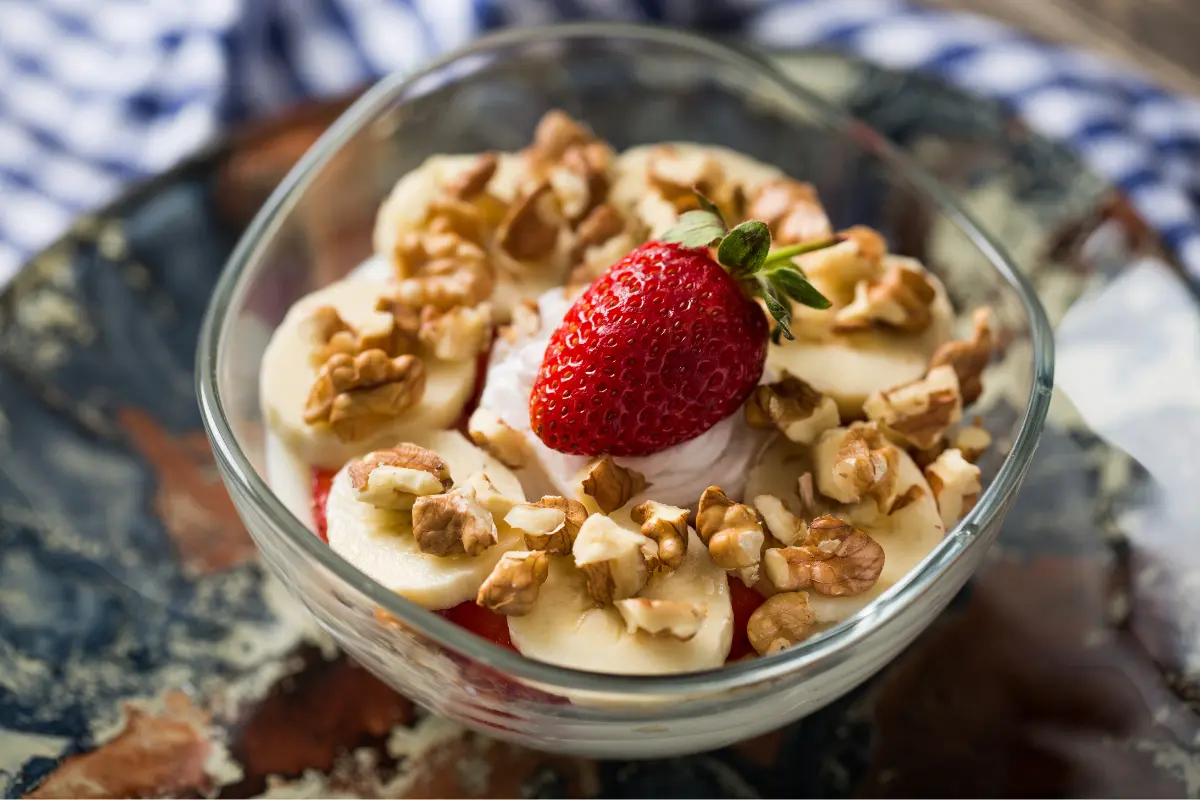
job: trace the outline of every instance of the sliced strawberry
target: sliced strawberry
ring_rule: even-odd
[[[337,472],[314,467],[312,479],[312,490],[311,511],[314,522],[316,535],[323,541],[328,543],[326,509],[333,479]]]
[[[505,617],[478,606],[473,602],[467,601],[451,608],[436,612],[443,617],[481,637],[510,650],[516,650],[509,636],[508,625]]]
[[[752,588],[746,586],[741,580],[734,577],[729,577],[729,585],[733,615],[734,636],[727,663],[754,653],[746,634],[747,624],[752,613],[765,601],[764,597]]]

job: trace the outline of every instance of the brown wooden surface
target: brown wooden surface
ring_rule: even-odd
[[[1086,48],[1145,72],[1166,88],[1200,95],[1200,0],[919,0],[929,6],[966,10],[994,17],[1051,40]]]

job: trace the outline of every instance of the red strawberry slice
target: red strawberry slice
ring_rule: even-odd
[[[728,232],[718,211],[702,198],[704,209],[687,212],[661,242],[651,242],[632,251],[583,292],[552,335],[530,398],[531,428],[548,447],[567,454],[634,456],[656,453],[700,435],[739,409],[762,375],[768,340],[768,323],[754,296],[762,299],[776,322],[776,334],[790,338],[791,300],[826,309],[830,304],[791,263],[791,257],[833,242],[792,246],[770,253],[770,234],[764,222],[749,221]],[[716,261],[709,247],[716,246]]]

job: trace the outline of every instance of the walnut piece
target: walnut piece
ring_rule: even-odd
[[[539,163],[552,162],[562,159],[569,150],[595,141],[594,136],[587,129],[565,112],[554,109],[545,113],[535,129],[532,143],[524,154]]]
[[[751,427],[763,429],[775,427],[791,441],[806,445],[811,444],[822,432],[839,426],[840,422],[837,404],[832,398],[822,394],[801,379],[791,376],[787,376],[779,382],[757,386],[745,406],[746,421]]]
[[[490,298],[496,282],[480,251],[462,259],[444,259],[432,262],[417,276],[400,280],[393,289],[393,300],[396,304],[420,307],[431,306],[440,310],[447,310],[459,306],[475,306]]]
[[[765,536],[756,513],[750,506],[733,502],[719,487],[711,486],[705,490],[699,502],[697,517],[697,533],[708,548],[714,563],[727,570],[740,570],[744,580],[749,583],[756,582]]]
[[[617,465],[610,456],[606,455],[589,466],[587,477],[582,482],[582,491],[593,498],[601,512],[608,514],[627,504],[632,498],[644,491],[649,486],[640,472]]]
[[[975,310],[973,318],[973,328],[971,338],[965,341],[953,341],[943,344],[933,355],[930,362],[930,371],[944,365],[952,366],[957,376],[963,405],[970,405],[978,399],[982,392],[982,375],[990,360],[993,343],[993,337],[990,324],[991,312],[989,308],[985,307]]]
[[[963,428],[956,433],[953,442],[953,447],[959,450],[965,460],[974,463],[992,444],[992,436],[982,425],[981,421],[977,419],[974,424]]]
[[[884,549],[870,536],[838,518],[826,515],[812,521],[803,545],[768,549],[764,556],[764,569],[773,586],[780,591],[793,591],[810,588],[820,594],[837,597],[861,594],[874,586],[882,571],[885,561]]]
[[[808,595],[804,592],[785,592],[771,596],[751,614],[747,624],[747,636],[751,645],[758,654],[767,655],[797,644],[813,633],[817,615],[809,608]]]
[[[923,272],[898,265],[890,265],[877,282],[861,281],[856,284],[853,301],[836,313],[834,330],[840,332],[860,330],[876,327],[890,328],[905,333],[919,333],[927,329],[932,320],[932,305],[937,293],[933,285]]]
[[[589,247],[599,245],[611,239],[621,233],[625,228],[625,220],[609,203],[603,203],[595,207],[581,223],[578,229],[576,247],[580,254]]]
[[[440,310],[434,306],[427,306],[422,310],[418,337],[421,343],[437,358],[444,361],[458,361],[476,357],[489,344],[491,329],[491,308],[489,304],[483,303],[475,307],[458,306],[445,310]]]
[[[846,429],[830,431],[822,435],[813,449],[813,456],[816,473],[816,485],[821,494],[839,503],[856,503],[868,496],[888,500],[896,490],[899,451],[882,436],[874,423],[857,423]]]
[[[510,323],[500,329],[499,336],[512,346],[537,334],[541,327],[540,312],[535,301],[525,299],[512,308],[512,317]]]
[[[492,515],[478,500],[473,489],[469,487],[462,487],[443,494],[419,497],[412,507],[413,534],[419,548],[423,553],[443,557],[465,554],[469,556],[480,555],[498,541],[498,534]]]
[[[376,507],[397,510],[411,509],[417,497],[445,492],[454,484],[446,463],[434,452],[410,443],[402,443],[393,448],[374,451],[349,465],[348,474],[352,491],[356,499]]]
[[[825,239],[832,237],[832,228],[812,186],[789,178],[777,178],[761,184],[750,199],[747,216],[765,222],[771,231],[773,242],[777,245],[785,245]]]
[[[674,638],[681,641],[687,641],[693,638],[699,630],[706,616],[705,611],[692,604],[677,601],[642,598],[617,600],[614,604],[625,622],[627,632],[632,634],[640,630],[652,635]]]
[[[406,233],[397,240],[392,257],[395,278],[399,280],[416,278],[424,274],[444,274],[450,271],[450,265],[470,261],[482,261],[485,257],[483,246],[485,239],[477,212],[470,205],[454,202],[437,205],[436,230],[425,230]]]
[[[547,553],[537,551],[511,551],[505,553],[482,584],[476,598],[476,604],[493,612],[508,616],[522,616],[530,613],[537,599],[540,588],[548,578],[549,560]]]
[[[641,534],[656,543],[653,561],[650,566],[653,571],[670,572],[679,567],[687,553],[688,543],[688,510],[652,501],[647,501],[632,508],[631,515],[632,521],[641,526]]]
[[[933,448],[949,428],[961,419],[962,404],[956,372],[949,366],[940,366],[932,369],[922,378],[891,389],[873,394],[864,404],[864,411],[890,438],[918,449]]]
[[[461,482],[462,486],[473,490],[479,503],[491,513],[493,517],[502,519],[518,504],[524,502],[524,498],[513,498],[502,494],[491,480],[486,473],[481,471],[473,473]]]
[[[942,521],[948,531],[976,505],[981,488],[981,472],[978,466],[969,463],[958,449],[948,449],[925,469],[925,476],[936,501]]]
[[[366,437],[381,426],[389,423],[419,402],[425,390],[425,370],[420,360],[411,354],[391,358],[382,350],[367,350],[355,356],[340,354],[331,357],[320,369],[304,406],[304,420],[308,425],[328,424],[338,438],[344,441],[355,441]]]
[[[623,527],[607,516],[593,514],[582,524],[572,549],[575,562],[585,575],[588,593],[598,606],[602,607],[615,601],[631,597],[643,588],[649,577],[643,549],[646,537]]]
[[[571,552],[580,529],[588,517],[587,509],[580,502],[559,496],[543,496],[538,502],[526,505],[528,512],[517,518],[522,521],[528,521],[528,525],[514,523],[506,517],[506,522],[524,532],[524,540],[530,549],[544,550],[553,555],[567,555]]]
[[[470,200],[483,192],[495,174],[499,165],[499,159],[497,154],[493,152],[487,152],[480,155],[470,167],[456,178],[447,188],[448,194],[456,199],[465,200]]]
[[[562,224],[558,214],[556,201],[549,183],[543,182],[517,198],[502,221],[496,235],[497,246],[518,262],[539,262],[550,256],[556,246]]]
[[[883,272],[883,257],[886,252],[886,244],[878,233],[861,225],[838,233],[838,244],[799,256],[795,261],[815,283],[839,306],[851,302],[857,285],[864,280],[870,283],[878,281]]]
[[[310,364],[318,369],[335,355],[342,354],[353,357],[369,350],[380,349],[391,358],[415,351],[418,317],[409,309],[398,309],[391,313],[382,313],[357,328],[346,323],[333,306],[320,306],[312,314],[304,323],[304,334],[310,341]],[[379,309],[386,312],[392,309]]]
[[[516,469],[528,465],[533,458],[533,451],[525,434],[511,427],[492,411],[478,407],[468,420],[468,432],[473,442],[483,450],[506,466]]]
[[[792,545],[806,538],[808,534],[808,526],[805,521],[793,514],[780,499],[772,495],[758,495],[753,500],[753,505],[758,511],[772,536],[785,545]]]

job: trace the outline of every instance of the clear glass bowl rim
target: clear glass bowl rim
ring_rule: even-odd
[[[841,661],[854,646],[884,626],[949,568],[987,523],[1002,510],[1018,487],[1036,448],[1047,415],[1053,382],[1053,331],[1033,288],[1004,250],[938,182],[879,135],[855,136],[856,143],[894,169],[914,190],[927,194],[939,211],[956,224],[1017,293],[1030,325],[1033,377],[1024,416],[1009,454],[973,509],[920,565],[855,616],[825,633],[775,655],[693,673],[652,676],[633,676],[592,673],[534,661],[487,641],[384,588],[338,556],[288,510],[258,474],[236,440],[217,389],[218,360],[229,334],[229,310],[245,293],[250,275],[246,271],[316,174],[348,140],[409,88],[460,60],[510,46],[557,40],[609,38],[683,49],[771,82],[773,91],[820,117],[820,123],[833,130],[875,133],[868,126],[790,80],[773,65],[701,36],[663,28],[620,23],[584,22],[509,29],[483,36],[411,73],[396,73],[380,80],[341,115],[282,181],[241,237],[216,286],[201,330],[196,363],[196,383],[202,417],[223,474],[258,505],[275,535],[377,605],[434,642],[518,679],[551,689],[684,699],[744,688]]]

